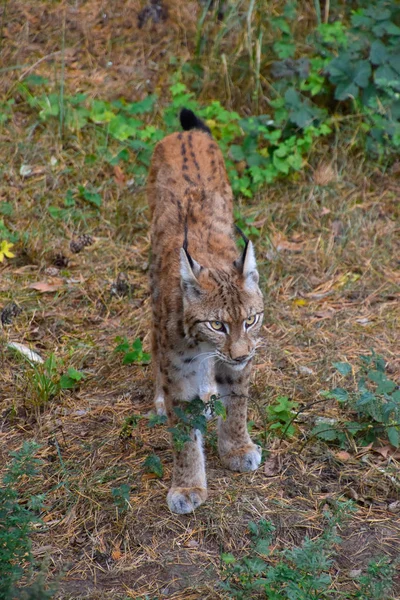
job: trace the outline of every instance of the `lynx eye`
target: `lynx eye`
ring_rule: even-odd
[[[218,331],[221,332],[225,331],[225,328],[223,323],[219,321],[210,321],[209,323],[211,327],[214,331]]]
[[[255,324],[255,323],[257,319],[256,315],[251,315],[253,316],[249,316],[245,321],[245,324],[246,328],[250,327]]]

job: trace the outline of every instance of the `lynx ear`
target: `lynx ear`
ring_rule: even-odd
[[[245,286],[249,289],[253,289],[257,287],[259,279],[254,249],[252,242],[248,240],[245,247],[241,257],[235,262],[235,266],[243,277],[245,282]]]
[[[181,248],[180,253],[180,265],[181,287],[183,291],[189,295],[193,295],[197,298],[201,293],[200,285],[197,278],[203,268],[193,259],[185,248]]]

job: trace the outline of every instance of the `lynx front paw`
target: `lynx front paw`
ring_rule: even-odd
[[[262,451],[261,447],[252,443],[221,456],[221,460],[224,466],[234,471],[245,472],[253,471],[257,469],[261,462]]]
[[[186,514],[193,511],[207,499],[207,490],[199,487],[187,488],[177,487],[170,489],[167,498],[168,505],[171,511],[178,514]]]

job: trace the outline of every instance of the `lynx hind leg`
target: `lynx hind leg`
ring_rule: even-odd
[[[165,400],[162,388],[162,378],[160,369],[159,356],[159,343],[158,336],[159,334],[154,324],[155,318],[153,314],[152,342],[152,357],[153,375],[155,382],[155,391],[154,402],[156,414],[160,416],[166,416]]]
[[[154,405],[155,405],[156,414],[160,416],[166,416],[167,412],[166,411],[165,400],[162,388],[162,384],[161,373],[159,367],[157,366],[156,378],[155,387]]]

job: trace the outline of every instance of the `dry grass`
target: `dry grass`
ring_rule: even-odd
[[[266,301],[264,343],[254,372],[252,414],[255,434],[263,435],[265,406],[279,395],[288,395],[303,406],[297,437],[274,446],[282,467],[274,477],[266,477],[263,468],[252,474],[235,474],[222,469],[213,445],[212,426],[207,450],[210,500],[192,516],[172,516],[165,502],[172,467],[167,430],[163,427],[149,428],[142,419],[130,440],[120,439],[121,424],[131,413],[146,415],[153,408],[150,367],[122,366],[120,355],[113,353],[115,336],[140,337],[148,350],[150,315],[146,272],[149,250],[148,223],[143,194],[117,181],[109,165],[89,165],[85,158],[96,151],[95,140],[77,137],[62,140],[56,127],[31,128],[29,110],[23,104],[10,123],[0,131],[1,199],[13,203],[16,210],[9,222],[22,236],[15,258],[0,267],[0,304],[17,301],[23,312],[0,331],[0,465],[25,439],[34,438],[42,444],[43,476],[35,491],[48,493],[43,517],[47,527],[34,540],[35,555],[49,557],[50,576],[60,576],[60,598],[87,599],[158,597],[194,599],[223,598],[217,586],[221,551],[241,552],[249,542],[245,527],[249,519],[269,518],[277,525],[277,546],[287,547],[320,530],[322,508],[334,498],[353,498],[358,510],[345,530],[334,579],[338,589],[345,585],[349,570],[365,566],[371,556],[400,553],[400,532],[398,459],[356,446],[344,463],[336,451],[308,437],[316,415],[336,416],[337,406],[331,401],[315,404],[319,390],[334,387],[338,380],[331,364],[333,360],[355,361],[372,347],[387,359],[392,380],[400,377],[399,318],[399,225],[398,174],[383,174],[362,158],[320,146],[308,168],[296,182],[280,182],[241,208],[243,214],[253,216],[262,233],[257,247]],[[2,98],[18,97],[18,84],[29,71],[45,75],[59,87],[62,60],[65,56],[65,88],[71,93],[84,90],[97,97],[138,99],[167,85],[165,67],[169,54],[186,59],[194,52],[198,3],[170,2],[167,23],[147,23],[141,31],[136,28],[140,2],[24,2],[3,3]],[[29,407],[30,373],[27,365],[5,349],[8,340],[27,344],[46,357],[52,352],[88,376],[78,391],[67,392],[38,411]],[[49,217],[47,207],[65,197],[68,189],[89,182],[100,187],[104,202],[100,215],[89,214],[85,223],[61,225]],[[131,487],[129,510],[120,513],[113,502],[112,489],[125,483]],[[132,296],[118,297],[109,291],[119,272],[126,273],[133,288]],[[150,476],[142,466],[146,457],[155,451],[165,467],[162,480]],[[70,254],[69,241],[84,232],[97,240],[78,254]],[[37,281],[58,284],[57,292],[40,293],[29,286]],[[224,99],[244,111],[237,98],[224,88]],[[34,167],[30,177],[20,176],[21,163]],[[216,91],[211,85],[203,90],[204,102]],[[64,255],[64,267],[54,259]]]

